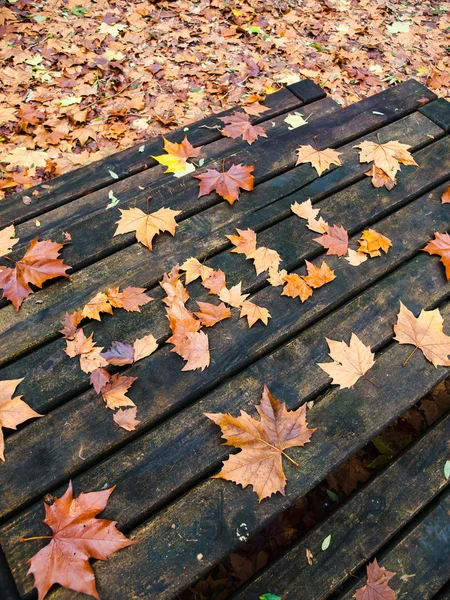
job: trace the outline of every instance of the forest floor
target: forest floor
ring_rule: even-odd
[[[445,98],[450,94],[450,2],[373,2],[369,0],[273,0],[269,1],[185,0],[170,1],[88,0],[0,0],[0,58],[3,64],[0,97],[0,196],[21,190],[147,139],[232,106],[258,101],[279,88],[303,78],[311,78],[340,104],[348,105],[406,79],[415,78]]]

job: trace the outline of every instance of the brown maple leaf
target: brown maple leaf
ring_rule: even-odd
[[[122,308],[129,312],[140,312],[140,307],[152,301],[152,298],[145,293],[145,288],[131,287],[129,286],[120,293],[119,288],[112,288],[107,291],[107,301],[115,308]]]
[[[353,147],[361,149],[359,157],[361,163],[367,162],[368,163],[373,161],[374,165],[383,171],[391,180],[395,180],[396,175],[400,168],[400,163],[406,165],[413,165],[418,166],[412,156],[408,151],[411,146],[396,141],[392,141],[382,144],[366,140]]]
[[[348,245],[348,232],[342,227],[335,225],[329,226],[326,233],[320,237],[314,239],[314,241],[320,244],[325,248],[327,248],[327,255],[332,255],[343,256],[347,253]]]
[[[209,327],[213,326],[217,323],[227,318],[231,318],[231,310],[225,306],[223,302],[219,305],[214,305],[206,302],[196,301],[199,307],[201,312],[196,312],[194,313],[198,318],[203,326]]]
[[[313,293],[312,288],[306,283],[302,277],[295,273],[285,275],[284,280],[286,284],[282,291],[282,295],[294,298],[299,297],[302,302],[306,301]]]
[[[169,141],[163,137],[164,141],[164,148],[166,154],[155,156],[151,156],[161,164],[167,167],[166,173],[176,173],[184,171],[187,165],[187,159],[193,157],[198,157],[200,153],[201,147],[194,148],[185,136],[184,140],[180,143],[174,143]]]
[[[303,276],[304,281],[311,287],[318,288],[334,280],[336,277],[333,270],[330,269],[327,264],[323,261],[320,268],[317,267],[313,264],[306,260],[305,261],[306,267],[308,272],[308,276]]]
[[[285,454],[284,450],[297,446],[302,446],[309,442],[314,429],[308,429],[306,421],[306,404],[294,411],[287,411],[285,404],[275,399],[265,384],[260,404],[256,406],[261,421],[256,420],[243,410],[238,418],[226,413],[204,413],[207,417],[214,421],[221,429],[225,444],[241,448],[241,452],[231,455],[224,463],[221,472],[213,477],[232,481],[245,487],[251,484],[258,496],[259,502],[277,492],[285,494],[286,477],[283,470],[282,455],[298,466],[298,464]]]
[[[258,102],[253,102],[253,103],[243,106],[243,110],[249,115],[258,116],[264,112],[265,112],[270,109],[269,108],[263,105],[262,105]]]
[[[342,163],[339,157],[341,153],[329,148],[323,150],[319,150],[309,145],[300,145],[297,150],[297,160],[296,165],[306,163],[310,163],[313,168],[315,168],[319,176],[333,164],[340,166]]]
[[[136,427],[141,421],[137,420],[136,417],[137,408],[135,407],[125,409],[120,409],[113,414],[113,419],[118,426],[128,431],[135,431]]]
[[[129,377],[115,374],[110,377],[109,381],[105,384],[101,390],[102,397],[105,402],[107,407],[113,410],[123,406],[135,406],[134,402],[126,395],[128,390],[137,378],[138,377]]]
[[[187,361],[182,371],[187,371],[199,369],[203,370],[210,365],[209,341],[208,336],[202,331],[188,333],[185,338],[178,343],[172,350],[180,355],[183,359]]]
[[[83,318],[82,311],[76,311],[72,313],[66,313],[64,318],[62,322],[63,328],[59,332],[67,339],[73,339],[78,329],[79,324]]]
[[[93,332],[87,339],[82,329],[78,329],[72,339],[67,339],[65,352],[71,359],[80,355],[80,367],[84,372],[89,373],[101,367],[104,367],[108,365],[107,361],[100,355],[104,347],[97,347],[96,344],[93,340]]]
[[[90,377],[90,383],[94,388],[97,394],[99,394],[104,386],[110,381],[111,375],[103,368],[98,368],[91,372]]]
[[[227,237],[235,247],[230,251],[239,254],[244,254],[248,258],[254,252],[256,251],[256,233],[250,229],[244,230],[236,229],[239,235],[228,235],[224,236]]]
[[[117,224],[117,228],[113,236],[134,232],[136,233],[136,239],[152,251],[152,246],[153,238],[161,232],[169,232],[174,237],[177,225],[175,218],[182,211],[176,211],[166,208],[162,208],[153,213],[147,214],[137,207],[129,209],[119,209],[121,213],[121,217]]]
[[[380,250],[383,250],[386,254],[392,245],[392,241],[388,238],[371,229],[363,231],[362,235],[359,241],[360,247],[358,251],[360,253],[365,253],[370,255],[371,257],[380,256],[381,254]]]
[[[273,269],[278,270],[279,265],[281,261],[281,258],[278,252],[269,248],[263,247],[259,247],[254,251],[246,257],[253,260],[257,276],[258,275],[266,270]]]
[[[431,255],[435,254],[441,256],[441,261],[445,267],[445,271],[447,280],[450,280],[450,235],[446,233],[434,233],[435,239],[430,241],[423,250]]]
[[[441,199],[442,203],[450,203],[450,185],[443,193],[441,196]]]
[[[192,257],[188,259],[181,265],[180,270],[185,271],[185,279],[186,285],[199,278],[203,281],[209,278],[212,273],[213,273],[213,269],[202,264],[198,259]]]
[[[28,561],[30,565],[28,574],[33,574],[39,600],[43,600],[52,585],[57,583],[66,588],[92,596],[99,600],[99,596],[95,584],[95,576],[88,559],[106,560],[113,553],[134,543],[116,529],[116,522],[94,518],[104,510],[114,487],[97,492],[81,493],[77,498],[73,498],[71,481],[67,490],[61,498],[54,497],[52,504],[45,503],[45,523],[52,531],[51,542],[43,548]]]
[[[253,126],[247,113],[236,112],[232,115],[219,118],[228,125],[221,130],[222,135],[235,139],[241,137],[250,145],[259,137],[267,137],[267,136],[263,127],[258,125]]]
[[[21,396],[12,397],[17,387],[23,380],[23,379],[0,381],[0,459],[4,461],[4,439],[2,429],[4,427],[11,429],[17,429],[18,425],[29,419],[43,416],[34,411],[31,407],[23,401]]]
[[[14,225],[10,225],[2,230],[0,230],[0,257],[9,254],[12,250],[13,246],[19,242],[19,238],[15,238],[15,230]]]
[[[389,581],[394,577],[396,573],[388,571],[383,567],[379,566],[376,559],[367,565],[367,578],[366,585],[356,591],[353,597],[357,600],[395,600],[396,596],[394,592],[388,585]]]
[[[206,173],[194,176],[200,180],[200,187],[198,197],[211,193],[213,190],[232,205],[239,197],[240,189],[248,191],[253,190],[254,184],[254,178],[251,174],[256,166],[245,166],[241,165],[232,165],[228,171],[219,172],[214,169],[208,169]]]
[[[413,313],[400,302],[400,310],[397,316],[397,322],[394,326],[394,331],[396,336],[393,338],[401,344],[411,344],[416,347],[403,364],[405,366],[417,349],[421,349],[424,355],[435,367],[440,366],[450,366],[450,361],[448,357],[450,353],[450,337],[443,332],[443,319],[438,308],[431,310],[422,310],[418,318],[414,317]]]
[[[65,264],[58,258],[62,245],[48,240],[40,241],[36,238],[31,242],[27,251],[21,260],[17,261],[14,268],[6,267],[0,265],[0,286],[3,290],[3,297],[10,300],[18,311],[24,299],[33,293],[30,284],[42,289],[43,283],[50,279],[62,276],[67,277],[66,271],[71,267]]]
[[[328,363],[318,363],[319,367],[332,377],[332,384],[340,385],[340,389],[352,387],[374,364],[374,354],[371,352],[370,347],[363,344],[356,334],[352,333],[349,346],[344,342],[337,341],[326,338],[329,349],[329,355],[334,362]]]
[[[226,277],[224,272],[220,269],[216,270],[213,270],[209,277],[202,281],[202,286],[209,290],[209,294],[215,294],[215,295],[219,294],[222,289],[226,286]]]
[[[380,168],[373,165],[370,170],[365,173],[365,175],[372,178],[372,183],[375,188],[385,187],[389,190],[392,190],[397,183],[397,179],[392,179]]]
[[[269,317],[271,318],[270,312],[266,308],[259,306],[252,302],[248,301],[244,301],[242,304],[240,314],[240,318],[247,317],[248,325],[250,329],[259,319],[267,326]]]

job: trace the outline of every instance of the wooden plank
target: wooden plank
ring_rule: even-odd
[[[203,411],[229,411],[235,414],[242,408],[250,410],[259,396],[263,382],[268,382],[274,394],[286,401],[289,408],[294,408],[300,401],[310,401],[326,389],[329,379],[321,370],[311,366],[328,358],[324,338],[332,332],[337,339],[348,339],[351,330],[376,349],[382,347],[391,337],[399,300],[403,299],[415,313],[423,306],[433,306],[448,295],[440,265],[422,253],[409,264],[395,272],[339,311],[305,331],[294,341],[253,365],[183,412],[85,474],[75,480],[78,489],[95,489],[109,482],[118,484],[117,493],[111,499],[110,514],[125,528],[131,527],[159,508],[175,494],[179,494],[215,469],[228,452],[220,444],[216,427],[202,416]],[[7,461],[4,466],[4,481],[14,482],[11,492],[4,486],[0,499],[4,513],[20,503],[21,497],[30,500],[35,492],[44,493],[87,467],[123,444],[125,439],[135,437],[115,428],[111,420],[107,420],[98,400],[91,394],[68,403],[61,417],[56,410],[48,416],[46,429],[36,438],[36,425],[44,423],[44,419],[11,437],[7,444]],[[208,370],[200,377],[188,373],[167,390],[167,377],[174,379],[175,368],[159,366],[148,371],[141,379],[150,383],[140,389],[138,398],[132,395],[140,409],[144,428],[148,425],[147,417],[156,403],[165,408],[181,400],[190,401],[196,380],[204,380]],[[16,575],[24,562],[24,548],[14,542],[21,536],[29,537],[39,524],[40,505],[36,505],[2,527],[1,538],[18,582],[26,578]],[[27,474],[27,481],[18,481],[16,464]],[[421,385],[419,380],[414,394],[420,399]],[[221,365],[231,351],[225,347]],[[107,441],[109,445],[100,456],[99,449]],[[423,221],[419,211],[415,210],[418,220]],[[438,369],[435,374],[442,376],[443,369]],[[219,337],[213,347],[220,347]],[[20,436],[23,443],[15,445]],[[167,362],[173,356],[167,352]],[[384,417],[389,419],[389,409]]]
[[[448,134],[450,131],[450,102],[444,98],[440,98],[428,104],[427,104],[419,109],[422,114],[423,114],[432,120]]]
[[[13,579],[8,565],[5,557],[1,548],[0,549],[0,596],[2,600],[19,600],[19,595]]]
[[[278,514],[293,504],[316,485],[328,474],[370,440],[450,373],[448,368],[435,368],[418,353],[413,354],[406,368],[401,365],[411,353],[410,347],[393,343],[379,355],[371,372],[371,379],[381,385],[381,389],[361,382],[351,389],[331,391],[309,411],[309,425],[318,428],[314,435],[314,442],[301,449],[290,449],[291,456],[301,464],[299,470],[287,463],[285,467],[288,482],[285,497],[278,495],[258,504],[256,495],[229,482],[210,479],[198,485],[158,514],[134,530],[131,535],[138,543],[104,561],[94,565],[99,593],[106,593],[109,600],[122,599],[125,591],[135,600],[153,597],[163,600],[172,598],[196,578],[201,576],[249,537],[264,527]],[[59,588],[55,590],[52,600],[65,600],[71,598],[71,592]],[[442,540],[447,554],[449,519],[446,513],[445,530]],[[450,319],[450,303],[441,310],[444,319]],[[27,582],[17,580],[18,586],[29,586]],[[400,571],[408,573],[414,572],[404,566]],[[15,563],[12,568],[15,577],[17,573]],[[445,525],[440,519],[440,528]]]
[[[325,92],[316,84],[312,80],[306,79],[287,86],[287,89],[301,100],[306,104],[319,99],[325,96]]]
[[[75,271],[82,266],[93,262],[124,247],[131,245],[135,240],[134,234],[113,237],[120,214],[118,210],[136,206],[136,188],[130,184],[128,179],[113,187],[107,188],[100,193],[88,195],[45,213],[39,219],[38,227],[34,218],[16,226],[16,233],[20,240],[10,257],[14,260],[21,258],[30,241],[36,237],[64,241],[62,231],[68,231],[72,237],[72,242],[64,252],[65,258]],[[224,137],[207,146],[204,153],[209,157],[227,157],[232,150],[243,147],[248,143]],[[312,123],[315,119],[329,115],[340,107],[332,100],[327,98],[309,106]],[[181,221],[201,209],[203,201],[199,199],[194,203],[186,204],[185,200],[176,204],[171,202],[171,209],[182,211],[177,220]],[[288,130],[288,125],[284,122],[285,114],[279,117],[269,120],[266,126],[268,139],[272,139]],[[174,178],[173,174],[163,176],[164,167],[160,166],[151,170],[153,181],[164,179],[170,186]],[[116,194],[121,203],[112,210],[105,210],[111,202],[109,195],[110,190]],[[266,138],[259,138],[253,145],[261,144]],[[150,212],[156,210],[151,201],[149,207]],[[435,126],[435,130],[442,131]],[[146,210],[146,206],[140,206]]]
[[[414,444],[383,472],[374,478],[331,516],[291,547],[248,585],[241,589],[233,596],[233,600],[245,600],[249,598],[257,598],[268,591],[281,597],[285,600],[296,600],[301,597],[322,600],[347,580],[349,576],[375,556],[386,543],[439,493],[449,484],[442,476],[450,433],[450,414],[445,419]],[[321,551],[322,542],[328,535],[332,536],[329,551]],[[306,549],[311,551],[314,557],[312,566],[307,563]]]
[[[21,222],[25,219],[34,217],[50,209],[63,204],[105,186],[109,186],[114,181],[108,171],[115,172],[120,180],[158,164],[150,156],[160,152],[161,145],[161,137],[138,144],[118,153],[75,170],[62,176],[11,196],[2,202],[2,226],[8,222]],[[285,89],[268,96],[262,104],[270,109],[258,117],[251,117],[253,123],[258,123],[283,113],[324,97],[323,91],[317,86],[316,93],[306,93],[306,101],[299,100],[297,96]],[[189,126],[189,139],[194,146],[206,145],[221,137],[218,129],[208,129],[222,123],[218,119],[222,116],[233,113],[238,107],[209,116]],[[180,142],[186,134],[183,127],[166,135],[169,141]],[[25,194],[32,199],[32,204],[24,205],[21,200]],[[144,143],[146,152],[140,153],[139,149]],[[310,85],[305,84],[309,91]]]
[[[178,261],[182,261],[192,254],[193,244],[197,249],[197,258],[203,259],[220,248],[219,244],[226,248],[228,243],[224,235],[233,231],[228,221],[221,230],[214,231],[215,242],[208,248],[212,228],[201,214],[195,221],[181,223],[176,239],[162,236],[160,243],[151,254],[138,243],[120,251],[120,256],[115,254],[74,274],[70,280],[61,280],[34,295],[24,303],[18,316],[11,305],[0,309],[0,339],[3,345],[3,355],[0,359],[1,364],[57,335],[59,323],[65,312],[78,309],[99,291],[103,291],[109,287],[132,285],[147,287],[156,284],[164,271],[168,270]],[[428,171],[436,184],[449,174],[444,162],[436,163],[430,149],[419,156],[430,165],[425,176],[415,168],[405,167],[401,185],[389,193],[374,190],[366,177],[359,185],[359,190],[349,188],[358,193],[370,194],[375,202],[374,206],[390,205],[396,200],[403,203],[410,193],[416,194],[431,186]],[[254,270],[238,258],[237,262],[241,280]],[[270,220],[282,218],[276,205],[268,208]],[[316,250],[317,244],[310,241],[317,235],[306,231],[304,227],[296,228],[309,237],[309,242]],[[449,141],[445,139],[433,151],[444,150]],[[327,185],[322,183],[317,186],[323,195]],[[295,195],[287,201],[290,203],[298,199]],[[164,243],[169,245],[168,251],[164,251]],[[286,204],[283,210],[291,214]],[[267,219],[267,213],[257,217]],[[348,194],[343,192],[344,203]],[[199,239],[195,232],[200,228]],[[279,192],[281,181],[276,188]],[[255,199],[261,197],[255,193]],[[343,171],[344,178],[348,171]],[[352,168],[358,170],[357,164]],[[36,304],[37,300],[43,304]]]
[[[450,583],[449,583],[443,587],[433,598],[433,600],[450,600]]]
[[[430,511],[417,524],[407,535],[377,561],[385,568],[398,574],[389,582],[398,598],[408,598],[408,600],[430,600],[448,580],[450,573],[450,494],[447,490],[441,496]],[[339,598],[341,600],[351,600],[355,590],[365,584],[365,576],[347,593]]]

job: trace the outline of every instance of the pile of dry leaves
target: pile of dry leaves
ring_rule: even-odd
[[[228,107],[263,99],[267,94],[305,77],[312,79],[341,104],[349,104],[408,78],[416,78],[443,96],[448,96],[450,88],[450,59],[444,42],[450,28],[449,3],[401,2],[372,2],[368,0],[241,1],[209,0],[148,1],[110,0],[7,0],[0,9],[0,58],[3,65],[0,98],[0,195],[18,191],[129,146]]]

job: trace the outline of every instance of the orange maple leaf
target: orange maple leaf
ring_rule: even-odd
[[[105,312],[103,313],[113,314],[113,309],[106,294],[100,292],[88,302],[82,310],[82,314],[83,318],[95,319],[95,320],[101,321],[100,313]]]
[[[229,289],[225,287],[219,292],[219,299],[233,307],[240,308],[248,296],[250,294],[241,294],[242,281],[237,284]]]
[[[120,409],[113,414],[113,419],[116,423],[120,427],[128,431],[135,431],[136,427],[141,421],[137,420],[136,417],[137,408],[135,407],[125,409]]]
[[[277,492],[285,494],[286,477],[283,470],[282,455],[298,467],[298,463],[285,454],[284,450],[297,446],[302,446],[309,442],[314,429],[308,429],[306,421],[306,404],[294,411],[287,411],[285,405],[274,398],[265,384],[260,404],[255,407],[260,416],[259,422],[243,410],[238,418],[226,413],[204,413],[207,417],[214,421],[221,429],[225,444],[243,449],[237,454],[232,454],[224,463],[221,472],[213,477],[232,481],[245,487],[251,484],[258,496],[259,502]]]
[[[253,126],[247,113],[236,112],[232,115],[221,117],[220,118],[223,122],[227,124],[225,128],[221,130],[222,135],[235,139],[241,137],[251,145],[259,136],[268,138],[263,127],[258,125]]]
[[[228,235],[224,236],[227,237],[235,247],[230,251],[239,254],[244,254],[248,259],[256,249],[256,234],[253,230],[249,229],[245,230],[236,229],[239,235]]]
[[[271,318],[270,312],[266,308],[259,306],[252,302],[248,301],[244,301],[241,307],[240,318],[247,317],[248,325],[250,329],[259,319],[267,326],[269,317]]]
[[[209,294],[219,294],[222,289],[226,286],[226,277],[224,272],[220,269],[216,270],[213,270],[209,277],[202,281],[202,286],[209,290]]]
[[[200,181],[199,197],[206,195],[214,191],[221,196],[232,205],[239,197],[240,189],[248,191],[253,190],[254,184],[254,178],[251,174],[255,166],[232,165],[228,171],[219,172],[214,169],[208,169],[207,172],[196,176]]]
[[[333,281],[336,277],[333,270],[331,270],[325,262],[322,262],[320,269],[313,264],[306,260],[305,261],[306,267],[308,272],[308,276],[303,276],[304,281],[310,286],[314,288],[318,288],[329,282]]]
[[[413,165],[418,166],[412,156],[408,151],[411,146],[396,141],[392,141],[382,144],[365,140],[353,148],[360,148],[360,153],[359,157],[361,163],[367,162],[368,163],[373,161],[374,165],[383,171],[391,180],[395,180],[396,175],[400,168],[400,163],[406,165]]]
[[[107,291],[107,298],[109,303],[115,308],[122,308],[129,312],[140,312],[140,307],[152,301],[152,298],[145,293],[145,288],[133,287],[129,286],[120,293],[119,288],[112,288]]]
[[[264,271],[269,269],[278,270],[279,265],[281,261],[281,258],[278,252],[269,248],[263,247],[259,247],[254,251],[246,257],[253,260],[257,276]]]
[[[368,254],[372,257],[379,256],[381,255],[380,250],[383,250],[386,254],[392,245],[392,241],[388,238],[371,229],[363,231],[362,235],[359,241],[360,247],[358,251],[364,253]]]
[[[71,267],[64,264],[62,260],[58,259],[59,253],[63,245],[48,240],[40,241],[36,237],[31,243],[23,258],[17,262],[14,268],[6,267],[0,265],[0,286],[3,290],[3,297],[10,300],[18,311],[24,299],[33,293],[30,284],[42,289],[43,283],[50,279],[62,276],[67,277],[66,271]]]
[[[286,284],[282,291],[282,295],[294,298],[299,297],[302,302],[306,301],[313,293],[312,288],[306,283],[302,277],[295,273],[291,273],[284,276],[284,281]]]
[[[203,281],[207,280],[213,272],[213,269],[202,264],[198,259],[192,257],[188,259],[181,265],[180,270],[185,271],[186,274],[185,279],[186,285],[199,278]]]
[[[386,187],[388,190],[392,190],[397,183],[397,179],[392,179],[380,168],[373,165],[371,169],[365,173],[365,175],[371,177],[373,186],[376,188]]]
[[[58,583],[66,588],[92,596],[99,600],[99,596],[95,584],[95,576],[88,559],[106,560],[113,553],[134,543],[116,529],[116,522],[94,518],[104,510],[114,487],[97,492],[83,493],[74,499],[71,481],[62,498],[53,498],[53,504],[45,503],[45,522],[52,531],[51,542],[43,548],[28,561],[30,565],[28,574],[33,574],[39,600],[43,599],[53,584]]]
[[[194,313],[198,318],[200,320],[201,324],[207,327],[210,327],[223,320],[227,318],[231,318],[231,310],[225,306],[223,302],[219,305],[214,305],[206,302],[196,301],[199,307],[201,312],[196,312]]]
[[[128,390],[137,378],[138,377],[130,377],[114,374],[101,390],[102,397],[105,402],[107,407],[113,410],[123,406],[135,406],[134,402],[126,395]]]
[[[163,137],[165,154],[152,157],[161,164],[167,167],[166,173],[176,173],[182,171],[186,168],[188,158],[194,157],[198,157],[200,153],[201,147],[194,148],[185,136],[184,140],[180,143],[173,143]]]
[[[178,353],[183,359],[187,361],[182,371],[187,371],[199,369],[203,370],[210,365],[209,341],[208,336],[203,331],[198,331],[196,332],[188,333],[185,338],[178,343],[172,350]]]
[[[357,600],[395,600],[396,596],[393,590],[389,587],[388,583],[396,573],[388,571],[383,567],[379,566],[376,559],[367,565],[367,578],[366,585],[356,591],[353,597]]]
[[[327,248],[327,255],[332,255],[343,256],[347,253],[348,245],[348,233],[342,226],[332,225],[334,226],[329,226],[326,233],[320,237],[314,239],[314,241],[320,244],[325,248]]]
[[[441,197],[441,199],[442,203],[450,203],[450,185],[443,193]]]
[[[450,280],[450,235],[446,233],[435,233],[435,239],[430,241],[423,250],[431,255],[435,254],[441,256],[441,262],[444,263],[447,280]]]
[[[121,234],[135,232],[137,240],[151,250],[154,236],[166,231],[174,237],[177,225],[175,218],[182,211],[176,211],[166,208],[162,208],[155,212],[147,215],[140,209],[135,207],[130,209],[119,209],[121,213],[120,219],[117,223],[117,228],[114,234],[114,237]]]

